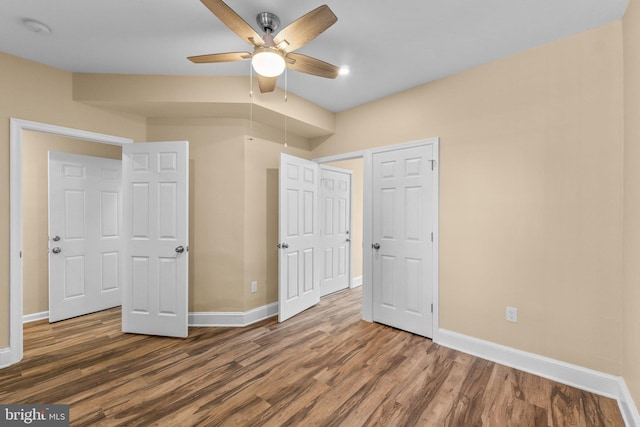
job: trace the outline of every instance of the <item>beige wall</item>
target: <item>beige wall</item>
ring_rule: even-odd
[[[137,140],[145,140],[146,127],[144,119],[131,115],[111,112],[72,101],[72,77],[70,73],[0,53],[0,130],[0,243],[0,307],[0,348],[8,346],[9,259],[9,121],[11,117],[131,138]]]
[[[440,326],[446,329],[613,374],[620,374],[621,348],[622,148],[622,27],[617,22],[338,114],[335,135],[316,145],[312,155],[316,157],[417,140],[436,136],[440,137]],[[519,307],[519,323],[505,322],[505,306]]]
[[[282,136],[272,135],[270,139],[255,138],[251,141],[247,140],[244,144],[245,154],[245,201],[244,218],[245,222],[244,235],[244,307],[245,311],[278,301],[278,252],[277,248],[278,238],[279,165],[281,152],[304,158],[310,158],[309,143],[305,140],[297,140],[292,135],[288,139],[288,148],[283,147]],[[252,294],[250,285],[252,281],[258,281],[258,292]]]
[[[149,121],[147,134],[150,141],[189,140],[190,193],[189,220],[190,224],[189,311],[201,312],[208,311],[243,311],[243,289],[237,284],[242,283],[244,277],[243,266],[244,249],[243,244],[244,175],[243,148],[245,127],[242,121],[231,119],[154,119]]]
[[[243,311],[277,301],[277,253],[273,253],[277,239],[277,170],[282,143],[276,141],[284,136],[282,132],[260,125],[253,125],[254,141],[248,141],[246,137],[250,128],[247,121],[239,119],[149,119],[148,136],[152,141],[188,140],[190,153],[190,268],[189,312],[224,312]],[[290,135],[288,153],[308,158],[310,150],[308,141]],[[250,284],[254,279],[259,282],[258,293],[250,293]]]
[[[624,174],[624,251],[623,302],[623,363],[622,374],[637,405],[640,406],[640,264],[640,6],[638,2],[630,1],[623,22],[624,50],[624,147],[625,151]]]
[[[48,150],[117,159],[121,159],[121,147],[79,140],[41,132],[23,131],[23,292],[23,315],[48,311]]]

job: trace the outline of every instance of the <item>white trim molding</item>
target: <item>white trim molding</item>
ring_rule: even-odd
[[[243,327],[277,315],[278,313],[278,303],[276,302],[253,309],[246,312],[193,312],[189,313],[188,318],[189,326],[202,327]]]
[[[10,347],[6,347],[4,348],[0,348],[0,369],[8,366],[14,363],[15,363],[12,359],[12,354],[11,349]]]
[[[23,324],[32,322],[40,320],[49,319],[49,314],[48,310],[43,312],[35,313],[23,315]]]
[[[191,312],[188,314],[189,326],[208,326],[231,327],[243,327],[277,315],[278,311],[278,303],[276,302],[253,309],[246,312]],[[49,311],[23,315],[23,323],[28,323],[49,318]],[[0,357],[3,351],[9,352],[9,348],[0,349]]]
[[[435,342],[440,345],[542,377],[561,383],[611,398],[616,399],[625,422],[627,426],[640,427],[640,415],[623,378],[609,374],[575,365],[532,353],[516,349],[444,329],[439,329]]]
[[[357,276],[359,277],[353,277],[352,279],[350,288],[355,288],[359,286],[362,286],[363,282],[363,277],[361,276]]]
[[[276,302],[244,312],[191,312],[188,314],[189,318],[189,326],[216,326],[243,327],[277,315],[278,302]],[[49,318],[49,311],[23,315],[23,323],[28,323]],[[0,356],[3,350],[8,352],[9,348],[4,349],[0,349]]]

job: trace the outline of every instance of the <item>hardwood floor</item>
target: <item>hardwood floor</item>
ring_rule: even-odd
[[[0,371],[0,403],[70,403],[71,426],[155,425],[166,426],[222,425],[259,426],[362,426],[624,426],[616,401],[560,384],[439,346],[427,339],[377,324],[360,321],[360,288],[325,297],[319,305],[281,324],[269,319],[245,328],[191,328],[187,339],[160,338],[120,333],[120,309],[114,309],[53,324],[42,321],[25,325],[25,356],[23,362]]]

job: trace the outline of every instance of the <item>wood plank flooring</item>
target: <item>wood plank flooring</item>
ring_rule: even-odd
[[[433,344],[430,340],[381,325],[360,321],[360,288],[324,297],[319,305],[281,324],[269,319],[245,328],[191,328],[187,339],[139,336],[120,332],[120,310],[114,309],[53,324],[42,321],[25,325],[25,356],[23,362],[0,371],[0,403],[69,403],[72,426],[194,426],[198,425],[283,426],[624,426],[616,401],[573,388]]]

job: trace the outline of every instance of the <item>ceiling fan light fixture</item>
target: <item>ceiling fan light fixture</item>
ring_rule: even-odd
[[[272,48],[256,48],[252,57],[252,65],[256,73],[265,77],[276,77],[280,75],[284,72],[286,66],[284,57],[282,53]]]

